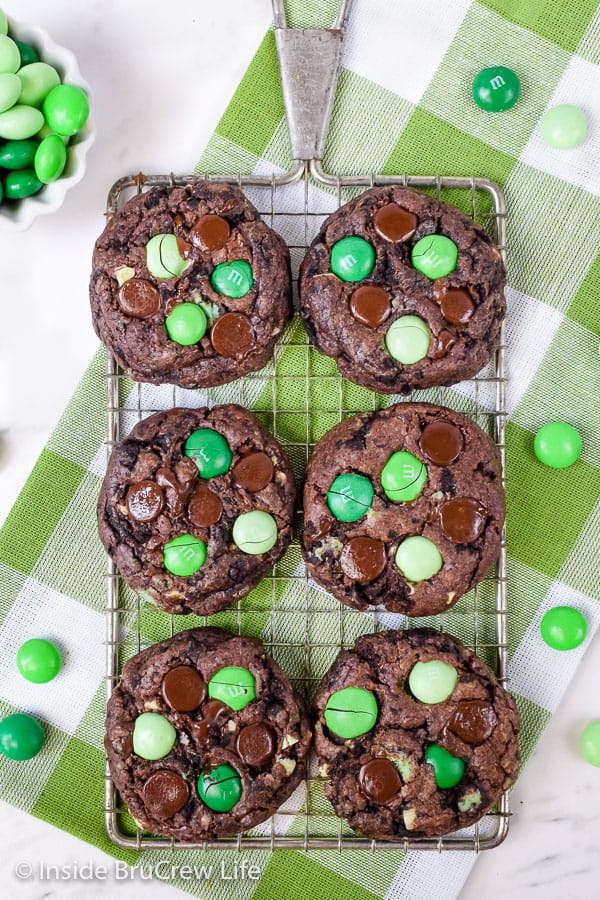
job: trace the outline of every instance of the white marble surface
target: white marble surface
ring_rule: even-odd
[[[86,295],[91,248],[101,226],[106,190],[117,176],[132,171],[190,171],[270,22],[269,0],[181,0],[167,5],[159,0],[98,0],[80,5],[61,0],[2,0],[8,12],[22,20],[35,22],[77,54],[83,73],[94,89],[93,107],[99,136],[89,156],[89,171],[58,213],[40,220],[25,234],[1,235],[0,278],[3,297],[3,325],[0,334],[0,520],[7,513],[97,344],[90,322]],[[600,847],[600,771],[585,764],[577,754],[577,736],[587,720],[600,717],[597,683],[600,672],[600,641],[594,641],[570,689],[515,790],[512,831],[505,845],[480,857],[460,898],[464,900],[591,898],[599,897]],[[110,858],[72,837],[9,807],[0,804],[0,895],[22,900],[85,896],[88,900],[117,896],[162,900],[177,893],[163,883],[16,880],[17,862],[78,865],[91,861],[112,866]],[[411,900],[420,900],[416,885]]]

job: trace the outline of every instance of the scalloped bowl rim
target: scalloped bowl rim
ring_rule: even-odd
[[[63,203],[67,192],[84,177],[86,169],[86,155],[96,136],[96,131],[91,115],[76,137],[76,141],[67,145],[67,175],[47,185],[37,194],[21,200],[16,204],[0,204],[0,229],[10,231],[21,231],[27,229],[39,215],[45,215],[56,211]],[[92,109],[92,99],[90,87],[81,74],[75,55],[72,51],[56,43],[43,29],[25,24],[8,16],[9,30],[17,39],[35,46],[40,52],[40,60],[46,62],[58,69],[62,82],[77,85],[86,91]]]

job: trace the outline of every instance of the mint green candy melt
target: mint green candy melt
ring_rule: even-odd
[[[579,107],[569,104],[560,104],[548,110],[543,116],[540,123],[540,131],[543,139],[551,147],[557,149],[570,149],[582,143],[587,133],[587,120],[585,114]]]
[[[143,759],[150,760],[158,760],[169,754],[175,743],[177,735],[173,725],[163,716],[156,713],[146,712],[138,716],[135,721],[133,733],[133,747],[134,753]]]
[[[66,148],[61,138],[57,135],[50,135],[41,141],[35,154],[34,165],[36,175],[39,181],[45,184],[55,181],[62,175],[66,164]]]
[[[77,133],[84,125],[89,115],[89,104],[87,96],[82,89],[73,85],[59,84],[51,89],[45,98],[43,105],[44,116],[49,127],[58,134],[71,136]]]
[[[146,264],[149,272],[159,279],[167,280],[176,277],[180,277],[192,262],[184,260],[180,254],[176,236],[172,234],[159,234],[154,236],[146,243]]]
[[[440,660],[432,660],[428,662],[416,662],[409,675],[409,688],[414,697],[421,702],[427,704],[436,704],[444,701],[452,694],[458,682],[458,674],[454,667]]]
[[[21,65],[21,57],[18,47],[14,41],[5,34],[0,34],[0,73],[16,73]]]
[[[431,333],[425,321],[418,316],[406,315],[395,320],[388,329],[385,336],[385,342],[386,348],[391,357],[402,365],[413,365],[426,357],[429,349],[431,338]]]
[[[0,113],[9,109],[17,103],[21,90],[21,83],[17,74],[8,73],[0,74]]]
[[[587,762],[596,767],[600,767],[600,721],[596,721],[589,724],[584,730],[580,739],[580,750],[583,757]]]
[[[44,118],[40,110],[30,106],[24,105],[17,105],[0,114],[0,137],[9,140],[21,140],[29,138],[36,134],[40,130],[44,123]]]
[[[17,73],[21,84],[21,91],[19,101],[22,104],[39,107],[52,89],[60,84],[60,77],[56,69],[44,62],[34,62],[21,68]]]
[[[399,544],[395,558],[395,564],[405,578],[412,583],[418,583],[431,578],[443,567],[443,559],[439,550],[435,543],[422,535],[415,535],[405,539]]]
[[[243,552],[250,555],[258,555],[270,551],[277,541],[278,531],[276,522],[272,515],[263,511],[255,510],[247,513],[240,514],[234,522],[232,533],[233,540],[237,547]]]
[[[8,31],[8,20],[6,15],[2,9],[0,9],[0,35],[7,35]]]

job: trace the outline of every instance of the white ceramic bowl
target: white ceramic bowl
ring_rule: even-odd
[[[17,201],[3,202],[0,206],[0,229],[18,231],[27,229],[37,216],[53,212],[61,206],[67,191],[82,179],[86,168],[86,154],[96,136],[91,114],[86,123],[79,133],[71,138],[67,147],[67,162],[62,176],[56,181],[44,186],[38,194]],[[89,86],[81,75],[75,56],[71,51],[55,43],[49,35],[41,29],[20,22],[9,17],[9,35],[33,46],[39,54],[41,60],[56,68],[61,77],[62,82],[78,86],[85,90],[90,100],[90,107],[94,108]]]

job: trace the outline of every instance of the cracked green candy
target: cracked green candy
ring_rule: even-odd
[[[423,237],[413,247],[411,257],[414,268],[432,280],[443,278],[455,270],[458,259],[458,249],[455,243],[448,237],[436,234]]]
[[[234,542],[242,552],[252,555],[257,555],[268,552],[276,544],[278,534],[277,525],[272,515],[260,510],[253,511],[239,515],[234,523],[232,534]]]

